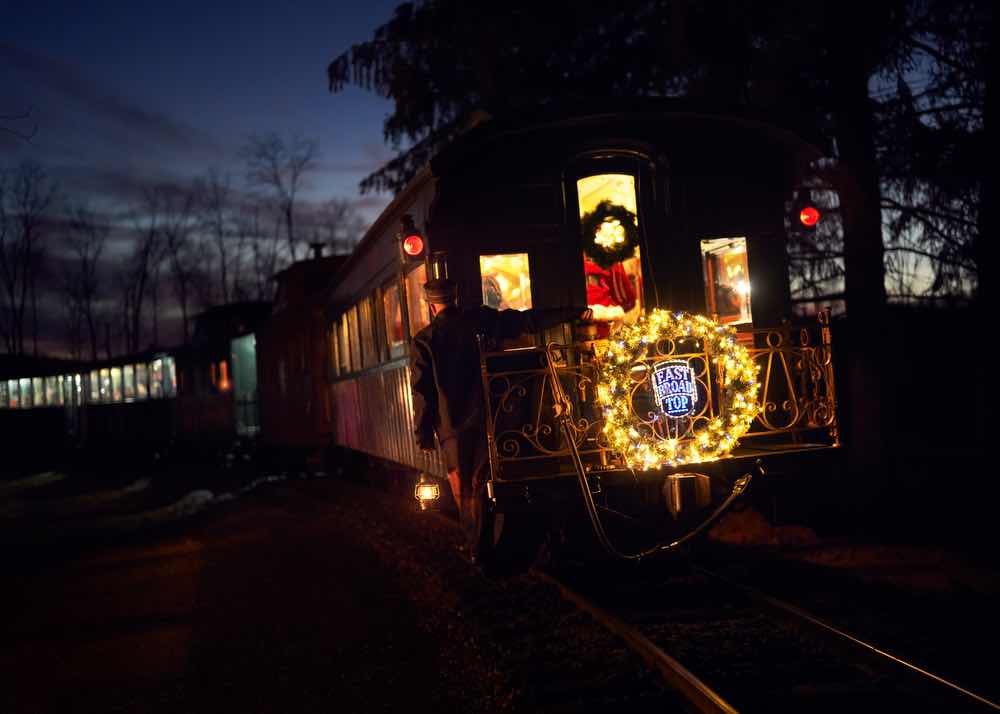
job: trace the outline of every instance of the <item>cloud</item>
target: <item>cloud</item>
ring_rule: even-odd
[[[223,150],[218,143],[205,132],[184,124],[155,111],[151,111],[119,96],[86,77],[78,69],[63,61],[7,43],[0,42],[0,64],[5,64],[27,77],[30,81],[79,104],[94,113],[112,121],[121,127],[135,132],[149,140],[175,148],[219,153]]]

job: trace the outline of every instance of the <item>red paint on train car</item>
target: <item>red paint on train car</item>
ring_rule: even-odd
[[[278,283],[277,295],[271,316],[257,332],[257,354],[262,443],[266,448],[303,453],[309,458],[317,457],[328,444],[333,430],[329,389],[330,352],[328,344],[325,305],[326,292],[333,276],[347,256],[326,256],[300,261],[274,276]]]

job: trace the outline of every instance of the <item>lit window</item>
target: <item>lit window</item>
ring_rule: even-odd
[[[752,322],[751,299],[751,284],[748,265],[746,237],[702,240],[701,244],[705,281],[707,312],[717,316],[721,322],[731,324],[744,324]]]
[[[354,369],[358,370],[362,369],[362,365],[360,339],[359,331],[357,306],[353,306],[349,311],[347,315],[350,334],[351,364]]]
[[[383,288],[382,293],[388,346],[390,358],[402,356],[405,351],[405,337],[402,319],[402,313],[399,295],[399,285],[395,283],[388,283]]]
[[[29,408],[33,406],[31,378],[22,378],[19,380],[20,384],[20,408]]]
[[[422,264],[416,269],[407,274],[406,281],[407,305],[409,316],[410,336],[414,335],[430,322],[429,308],[423,292],[423,285],[427,282],[426,273],[426,266]]]
[[[370,297],[366,297],[358,303],[358,316],[362,350],[363,364],[366,368],[377,365],[378,361],[378,353],[374,337],[374,330],[372,304]]]
[[[136,396],[137,399],[145,399],[148,395],[148,369],[146,363],[135,364]]]
[[[44,383],[45,382],[44,378],[36,377],[32,379],[33,387],[34,406],[44,406],[47,404],[46,399],[46,395]]]
[[[19,385],[17,380],[13,379],[7,381],[8,389],[8,403],[10,408],[18,408],[20,405]]]
[[[348,322],[345,314],[337,322],[337,328],[339,344],[339,352],[340,370],[341,374],[345,374],[351,372],[349,335]]]
[[[176,395],[177,391],[177,382],[176,367],[174,358],[166,355],[163,359],[163,364],[164,392],[165,396],[172,397]]]
[[[121,367],[113,367],[110,369],[111,383],[111,398],[113,402],[119,403],[123,400],[122,383],[122,371]]]
[[[153,398],[163,398],[163,362],[160,358],[150,363],[150,396]]]
[[[57,376],[45,378],[46,403],[50,406],[63,406],[61,378]]]
[[[639,227],[634,176],[626,174],[599,174],[577,180],[577,192],[581,225],[587,228],[581,238],[584,248],[584,267],[587,301],[597,321],[634,323],[643,312],[642,278],[640,248],[638,244]]]
[[[135,371],[133,365],[127,365],[122,368],[123,386],[123,394],[126,401],[134,400],[135,396]]]
[[[483,304],[498,310],[508,309],[527,310],[532,308],[530,271],[527,253],[484,255],[479,257]]]
[[[100,395],[99,388],[100,384],[99,373],[96,369],[90,372],[89,381],[89,401],[95,403],[100,401]]]
[[[9,390],[9,384],[7,380],[0,380],[0,409],[11,408]]]
[[[231,388],[231,383],[229,377],[228,361],[223,360],[218,363],[218,376],[216,384],[217,389],[221,392],[228,392]]]

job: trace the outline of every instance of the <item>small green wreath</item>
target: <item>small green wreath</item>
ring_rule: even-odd
[[[602,268],[609,269],[612,265],[632,257],[639,240],[638,226],[635,214],[624,206],[614,204],[607,200],[603,200],[593,210],[584,215],[581,220],[582,239],[585,254]]]

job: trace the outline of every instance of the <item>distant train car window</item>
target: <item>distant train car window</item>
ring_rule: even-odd
[[[359,329],[361,340],[363,367],[368,368],[378,364],[378,352],[374,337],[375,331],[374,318],[371,299],[367,297],[359,301],[358,308]]]
[[[100,379],[99,378],[100,400],[103,402],[107,402],[111,401],[111,383],[110,372],[108,368],[104,368],[99,371]]]
[[[643,312],[642,276],[640,250],[637,240],[639,225],[636,196],[635,177],[629,174],[601,174],[584,177],[577,181],[577,193],[581,225],[591,235],[582,235],[587,302],[597,321],[634,323]]]
[[[703,262],[706,296],[707,313],[717,315],[720,322],[731,324],[743,324],[752,323],[751,297],[751,285],[747,255],[747,243],[744,237],[701,240],[701,250]]]
[[[390,282],[383,287],[382,293],[386,330],[387,345],[390,359],[402,356],[405,352],[405,337],[398,283]]]
[[[7,380],[0,380],[0,409],[5,409],[11,407],[8,382]]]
[[[153,398],[163,398],[163,364],[161,359],[157,359],[150,363],[150,396]]]
[[[131,401],[135,399],[135,371],[133,365],[125,365],[122,369],[122,378],[123,382],[122,386],[123,396],[126,401]]]
[[[33,397],[35,406],[46,406],[46,398],[44,382],[44,378],[36,377],[32,379],[33,387]]]
[[[61,378],[57,376],[47,377],[45,381],[46,403],[50,406],[63,406],[63,400]]]
[[[136,399],[145,399],[148,395],[148,372],[147,365],[143,363],[135,364]]]
[[[347,316],[349,329],[349,336],[351,360],[351,368],[356,371],[362,369],[361,351],[359,331],[357,305],[348,310]]]
[[[480,255],[479,259],[483,301],[484,305],[500,310],[506,309],[525,310],[531,309],[532,305],[529,261],[527,253]]]
[[[177,391],[177,379],[176,366],[174,358],[166,355],[163,359],[163,383],[164,395],[170,397],[176,396]]]
[[[8,404],[10,408],[18,408],[20,405],[19,385],[17,380],[12,379],[7,381],[8,393],[7,397],[8,399]]]
[[[122,371],[121,367],[110,367],[111,387],[111,402],[119,403],[123,400],[122,383]]]
[[[429,308],[423,293],[423,284],[427,281],[425,264],[420,266],[406,275],[406,295],[409,318],[410,336],[414,335],[430,322]]]
[[[341,374],[347,374],[351,371],[350,359],[349,330],[346,315],[339,317],[336,323],[338,346],[339,344],[338,355]]]
[[[33,406],[33,398],[31,380],[30,378],[22,378],[19,380],[20,390],[20,408],[29,408]]]
[[[100,385],[99,370],[94,370],[90,372],[89,384],[90,392],[90,402],[96,403],[100,401],[100,390],[99,392]]]

